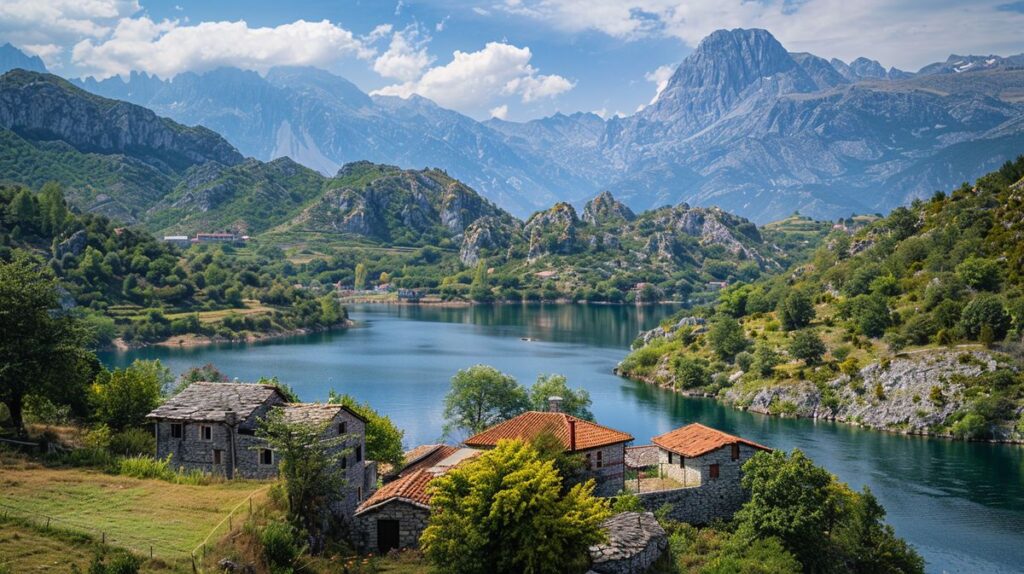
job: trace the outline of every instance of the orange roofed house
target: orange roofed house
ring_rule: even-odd
[[[602,496],[613,496],[624,489],[625,469],[624,462],[626,444],[634,440],[632,435],[577,418],[561,412],[549,412],[529,411],[507,421],[498,424],[463,441],[466,446],[483,449],[494,448],[501,439],[518,439],[529,440],[546,431],[550,432],[561,441],[565,452],[582,456],[586,463],[586,478],[593,478],[596,483],[595,494]],[[557,411],[557,405],[552,405],[552,411]]]

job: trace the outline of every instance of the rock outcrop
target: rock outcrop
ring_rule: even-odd
[[[582,221],[592,225],[615,224],[633,221],[637,215],[627,206],[615,199],[610,192],[605,191],[586,203],[581,217]]]

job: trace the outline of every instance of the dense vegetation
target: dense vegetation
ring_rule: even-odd
[[[232,338],[248,332],[271,332],[336,325],[345,321],[345,312],[336,299],[315,286],[305,288],[295,287],[295,269],[276,249],[238,250],[230,246],[196,246],[183,252],[135,228],[119,226],[102,216],[77,213],[65,203],[60,186],[49,182],[37,193],[19,186],[0,187],[0,260],[10,260],[17,251],[28,250],[61,281],[64,307],[78,306],[73,312],[82,316],[93,328],[101,346],[119,335],[128,343],[158,341],[174,335],[191,334]]]
[[[762,388],[812,382],[822,406],[841,413],[848,404],[877,404],[890,400],[882,376],[863,367],[880,364],[882,372],[896,361],[913,361],[920,357],[949,355],[954,366],[912,397],[916,410],[911,413],[927,430],[969,438],[1008,438],[1024,433],[1024,418],[1017,420],[1024,398],[1024,380],[1020,373],[1024,327],[1024,223],[1019,216],[1024,210],[1024,156],[967,186],[900,209],[852,234],[836,229],[815,251],[810,261],[783,274],[727,288],[714,305],[694,312],[708,320],[706,326],[678,324],[679,315],[665,322],[667,334],[639,344],[620,369],[631,376],[689,391],[714,392],[742,403]],[[797,404],[781,402],[770,407],[778,414],[796,413]],[[866,389],[865,375],[876,381]]]

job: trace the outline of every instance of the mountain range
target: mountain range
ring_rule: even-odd
[[[329,176],[346,163],[363,160],[410,168],[439,167],[519,217],[562,200],[577,205],[607,189],[636,211],[683,203],[704,206],[716,205],[759,222],[778,219],[795,211],[823,218],[884,211],[979,176],[1024,150],[1024,56],[956,56],[911,74],[861,57],[849,63],[786,50],[768,31],[739,29],[714,31],[682,62],[655,101],[631,116],[604,119],[592,113],[562,114],[522,123],[492,119],[482,123],[417,96],[407,98],[369,96],[344,78],[313,68],[273,68],[265,75],[229,68],[199,74],[185,73],[168,80],[134,72],[129,78],[75,80],[87,92],[138,104],[186,125],[202,125],[220,134],[243,155],[266,161],[284,156]],[[37,69],[42,64],[9,46],[0,48],[0,68]]]

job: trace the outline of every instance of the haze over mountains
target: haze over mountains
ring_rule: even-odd
[[[370,97],[346,80],[315,68],[274,68],[265,76],[235,69],[221,69],[201,75],[186,73],[167,81],[141,74],[98,82],[91,79],[75,82],[90,92],[139,104],[187,125],[201,124],[220,134],[245,155],[266,161],[283,155],[330,176],[348,161],[365,160],[413,168],[440,167],[520,217],[561,200],[579,205],[606,188],[635,210],[682,203],[717,206],[764,223],[796,211],[830,219],[856,212],[881,212],[981,175],[1024,150],[1024,56],[955,56],[911,74],[862,58],[846,63],[803,53],[790,53],[766,30],[737,30],[713,32],[682,62],[657,100],[632,116],[603,119],[592,113],[561,114],[520,124],[493,119],[482,123],[421,98]],[[0,51],[0,70],[37,64],[22,63],[6,48]]]

